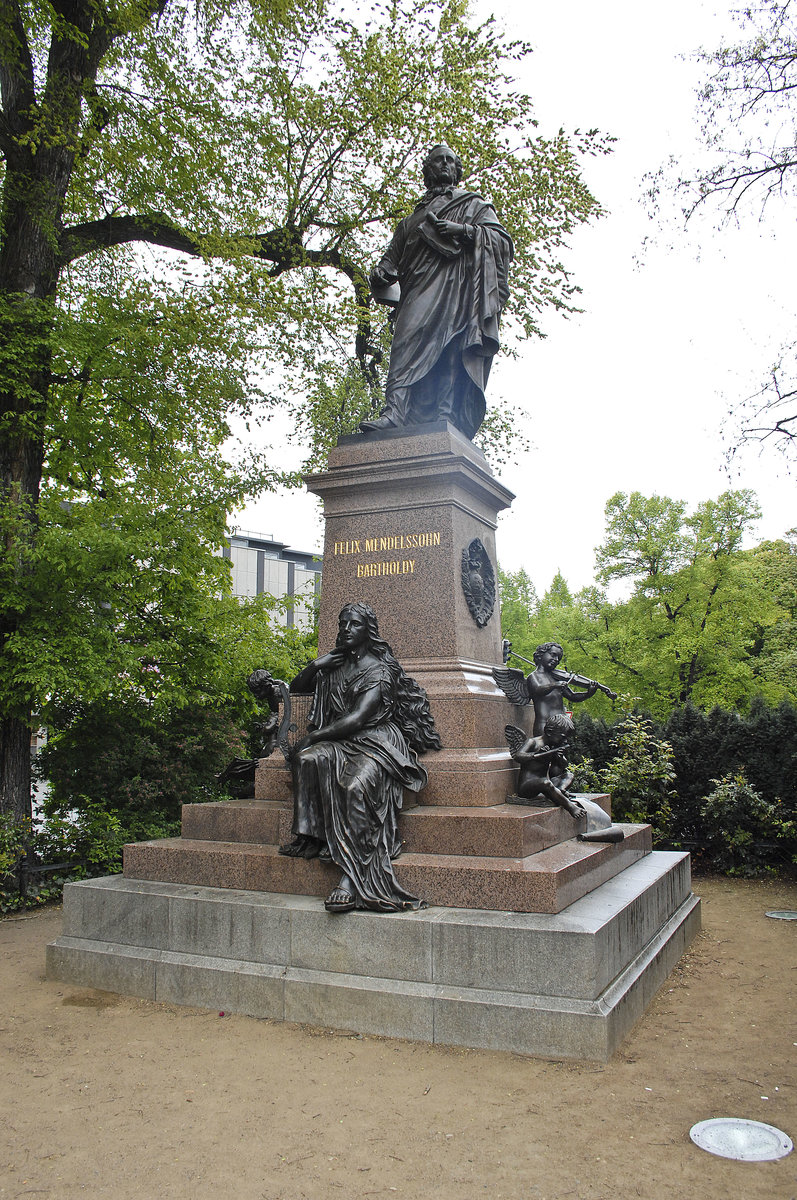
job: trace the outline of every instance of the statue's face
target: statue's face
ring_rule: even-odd
[[[541,666],[547,670],[552,670],[556,668],[561,660],[562,654],[558,648],[553,648],[545,651],[541,654]]]
[[[432,186],[441,186],[457,183],[457,172],[456,155],[448,146],[435,147],[425,164],[425,167],[433,181]]]
[[[368,642],[368,626],[365,618],[351,609],[346,608],[342,611],[339,618],[339,628],[338,645],[343,649],[358,649]]]

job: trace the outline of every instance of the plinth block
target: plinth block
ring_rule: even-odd
[[[429,907],[416,913],[385,915],[357,912],[341,916],[327,914],[317,899],[111,877],[65,885],[63,935],[47,948],[47,978],[167,1002],[419,1041],[505,1050],[537,1056],[605,1061],[638,1019],[700,927],[699,900],[690,892],[689,855],[655,852],[556,916]]]
[[[573,838],[573,819],[560,808],[501,803],[475,812],[460,806],[406,805],[399,817],[399,831],[404,851],[419,854],[465,855],[487,857],[523,858]],[[279,845],[289,841],[293,809],[284,803],[250,800],[240,800],[183,806],[182,839],[215,842]],[[597,794],[586,797],[598,803],[610,813],[609,795]]]
[[[334,646],[339,610],[353,600],[371,603],[378,616],[381,632],[406,670],[421,652],[431,660],[458,659],[479,663],[496,663],[501,661],[501,635],[497,600],[489,619],[479,625],[469,611],[462,585],[462,552],[478,537],[496,570],[495,533],[498,512],[510,505],[513,495],[493,475],[482,453],[455,427],[445,422],[385,436],[344,439],[330,454],[328,471],[305,477],[308,490],[323,498],[325,519],[324,582],[319,628],[319,646]]]

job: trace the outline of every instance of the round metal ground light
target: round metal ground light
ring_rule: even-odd
[[[797,911],[791,910],[772,910],[765,913],[766,917],[783,920],[797,920]]]
[[[778,1159],[790,1153],[794,1147],[791,1140],[783,1131],[764,1123],[738,1118],[713,1118],[695,1124],[690,1131],[690,1137],[697,1146],[715,1155],[740,1161],[760,1162]]]

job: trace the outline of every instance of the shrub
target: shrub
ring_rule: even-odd
[[[707,830],[706,841],[711,866],[732,875],[751,876],[774,871],[780,865],[797,862],[797,823],[784,816],[781,804],[768,802],[749,782],[743,769],[713,781],[714,787],[701,806],[701,813]]]
[[[639,713],[629,713],[616,725],[612,734],[613,756],[605,767],[597,767],[589,758],[575,767],[576,785],[589,790],[611,792],[614,819],[621,822],[650,823],[657,839],[669,837],[672,824],[672,809],[673,751],[671,745],[657,735],[650,720]]]

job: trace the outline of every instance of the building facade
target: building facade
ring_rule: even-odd
[[[305,629],[312,626],[320,592],[322,565],[320,556],[308,552],[296,551],[266,535],[243,530],[235,530],[228,535],[228,543],[222,554],[231,562],[233,594],[240,597],[252,597],[264,593],[290,601],[284,611],[284,622],[287,626]]]

